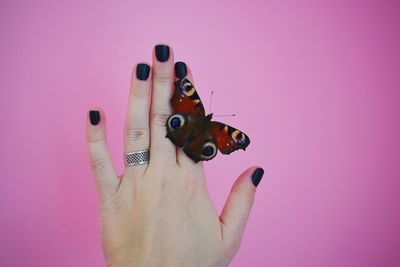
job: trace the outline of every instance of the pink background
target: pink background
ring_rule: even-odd
[[[193,3],[186,1],[28,1],[2,0],[0,4],[0,79],[1,145],[0,214],[0,266],[103,266],[103,258],[100,243],[98,213],[98,198],[93,177],[89,168],[85,134],[86,115],[89,108],[98,105],[104,109],[108,117],[108,139],[115,163],[122,172],[123,132],[131,67],[141,60],[151,62],[151,48],[160,41],[169,44],[175,49],[176,60],[184,60],[193,70],[196,87],[207,107],[211,90],[215,91],[212,112],[219,114],[237,113],[236,117],[221,118],[226,122],[246,132],[253,140],[247,151],[219,157],[205,164],[209,188],[216,207],[220,210],[237,175],[250,165],[257,164],[265,169],[241,248],[230,266],[400,266],[400,181],[399,72],[400,68],[399,3],[394,1],[204,1]]]

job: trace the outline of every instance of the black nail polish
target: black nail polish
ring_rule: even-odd
[[[257,168],[252,175],[252,181],[255,187],[257,187],[261,180],[263,176],[264,172],[265,171],[261,168]]]
[[[92,125],[97,125],[99,123],[100,119],[100,115],[99,111],[95,110],[91,110],[90,113],[90,121]]]
[[[180,61],[179,61],[175,63],[175,72],[177,77],[180,78],[184,78],[187,74],[187,67],[185,63]]]
[[[169,52],[169,47],[165,45],[156,45],[155,47],[156,57],[158,61],[163,62],[164,62],[168,60],[170,51]]]
[[[136,71],[136,75],[137,79],[142,80],[147,80],[147,79],[149,75],[150,69],[149,65],[141,63],[137,65]]]

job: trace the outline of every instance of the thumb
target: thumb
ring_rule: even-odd
[[[237,179],[233,185],[230,193],[221,213],[220,218],[222,229],[223,243],[231,245],[237,249],[239,248],[244,229],[248,219],[253,203],[257,185],[259,184],[264,173],[264,169],[254,166],[244,171]]]

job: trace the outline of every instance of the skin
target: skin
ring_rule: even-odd
[[[174,70],[174,52],[170,45],[170,56],[167,62],[158,62],[153,47],[153,58],[149,77],[145,82],[136,78],[136,65],[133,69],[129,97],[128,109],[124,134],[124,148],[126,152],[142,150],[150,147],[150,160],[147,164],[125,167],[123,174],[118,175],[111,159],[106,138],[106,119],[104,111],[98,107],[91,108],[100,112],[100,123],[92,126],[87,116],[87,140],[91,166],[95,179],[100,201],[101,240],[107,267],[150,266],[227,266],[239,248],[245,226],[253,204],[256,189],[251,180],[251,175],[258,166],[251,166],[238,177],[233,185],[222,212],[218,214],[209,196],[204,176],[203,161],[196,164],[180,149],[175,146],[165,137],[166,131],[165,121],[172,112],[169,102],[173,92]],[[194,81],[189,66],[187,79]]]

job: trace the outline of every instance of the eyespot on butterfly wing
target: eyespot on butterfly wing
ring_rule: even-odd
[[[190,115],[201,117],[205,117],[205,112],[204,107],[194,86],[189,80],[185,78],[175,80],[175,90],[173,95],[170,101],[174,113],[184,113]]]
[[[179,147],[183,147],[189,140],[199,123],[198,120],[200,118],[193,116],[180,112],[178,113],[172,113],[167,120],[167,132],[166,137],[170,139],[173,143]]]
[[[166,121],[167,133],[166,137],[170,139],[176,146],[182,147],[192,139],[199,134],[205,119],[205,113],[203,105],[192,83],[187,78],[182,78],[175,81],[175,90],[170,102],[173,112]]]
[[[213,138],[219,150],[224,154],[229,154],[236,150],[241,149],[246,150],[247,146],[250,144],[250,140],[248,136],[244,133],[238,130],[233,127],[223,123],[215,121],[211,121],[211,127],[210,131]]]

